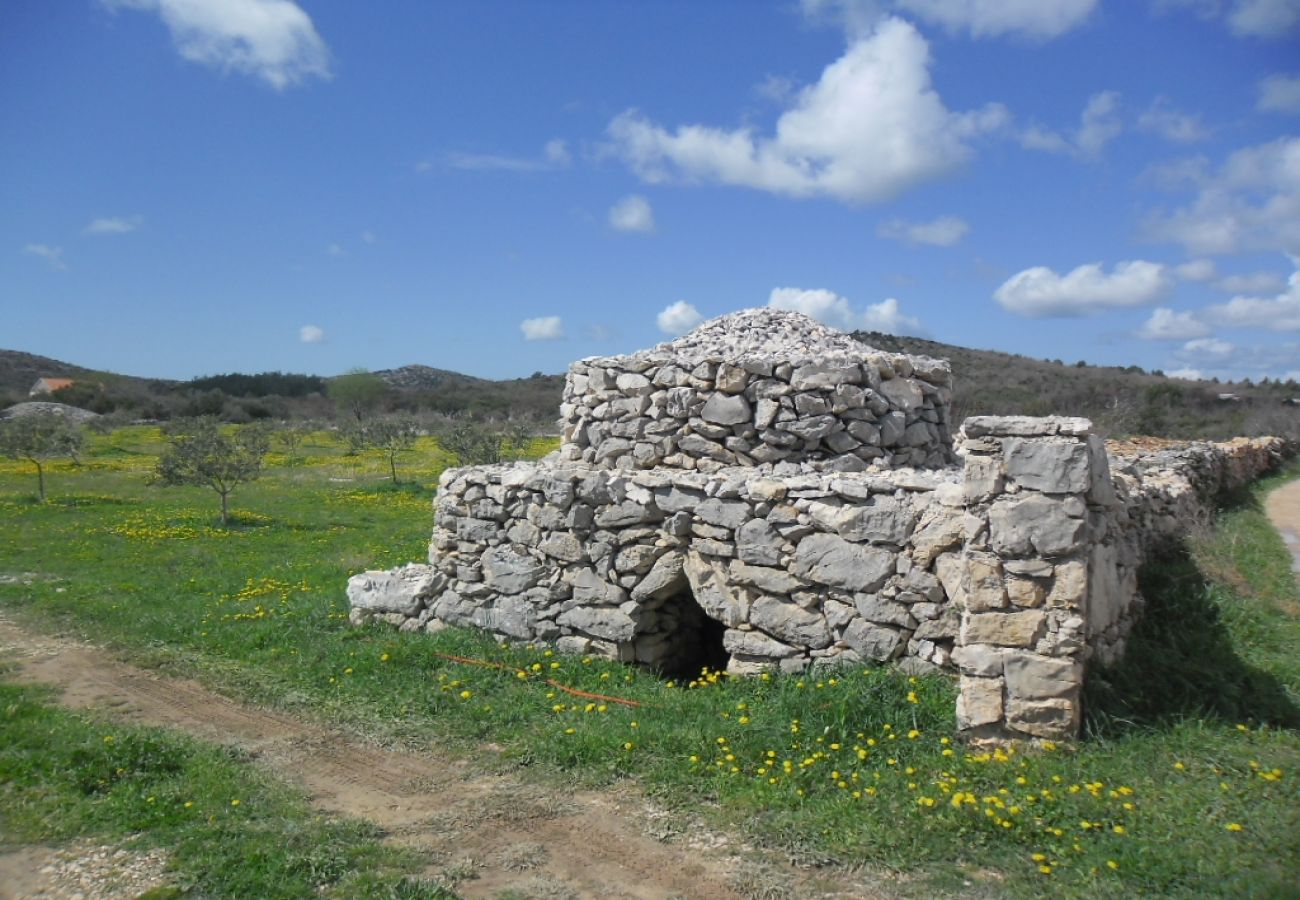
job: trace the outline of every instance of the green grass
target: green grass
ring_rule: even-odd
[[[749,838],[800,863],[905,869],[915,892],[976,890],[992,895],[1284,896],[1300,881],[1300,799],[1297,789],[1300,636],[1289,556],[1252,499],[1225,512],[1217,530],[1143,575],[1151,613],[1133,638],[1130,661],[1094,681],[1088,699],[1089,739],[1076,747],[997,755],[969,751],[954,736],[952,685],[873,669],[735,681],[715,676],[677,685],[601,659],[560,658],[540,650],[503,648],[481,635],[453,629],[432,637],[348,626],[343,586],[348,575],[424,557],[431,526],[431,487],[444,460],[427,445],[406,462],[413,484],[385,487],[381,459],[348,457],[322,434],[302,451],[306,464],[279,468],[235,496],[240,518],[229,530],[215,527],[215,496],[192,489],[145,488],[142,477],[157,435],[136,428],[95,444],[81,469],[61,467],[51,476],[52,503],[31,503],[28,473],[0,466],[0,573],[33,573],[28,584],[0,584],[0,602],[34,625],[76,628],[146,664],[202,678],[223,690],[397,741],[439,742],[492,768],[518,770],[544,780],[592,786],[632,777],[665,806],[744,830]],[[640,704],[574,696],[556,685]],[[448,656],[468,657],[493,666],[458,663]]]

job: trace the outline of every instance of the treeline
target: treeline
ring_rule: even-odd
[[[201,391],[218,390],[231,397],[263,397],[276,396],[288,398],[306,397],[312,394],[319,394],[325,391],[325,379],[319,376],[274,371],[251,375],[238,373],[207,376],[196,378],[187,383],[188,390]]]

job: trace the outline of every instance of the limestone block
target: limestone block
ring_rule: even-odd
[[[545,567],[530,556],[519,554],[512,547],[501,546],[492,549],[483,554],[481,561],[485,584],[497,593],[505,595],[518,594],[537,584],[545,571]]]
[[[901,412],[889,412],[881,417],[878,423],[881,431],[880,445],[884,447],[892,447],[896,445],[905,433],[906,425],[905,415]]]
[[[1045,496],[1035,494],[1019,499],[1005,499],[994,502],[989,512],[990,537],[995,551],[1015,556],[1025,556],[1033,552],[1046,557],[1060,556],[1075,550],[1079,545],[1086,531],[1085,520],[1069,517],[1062,503]]]
[[[838,523],[838,533],[847,540],[904,545],[916,524],[917,514],[910,504],[889,496],[877,496],[868,506],[849,507],[853,512]]]
[[[580,561],[583,556],[582,544],[575,535],[567,532],[552,532],[537,543],[537,549],[548,556],[570,563]]]
[[[568,577],[573,587],[572,602],[576,605],[618,605],[627,600],[628,594],[622,587],[610,583],[601,578],[592,568],[582,567]]]
[[[863,379],[861,367],[857,365],[841,365],[822,363],[813,363],[795,367],[789,378],[791,386],[797,390],[833,388],[841,384],[861,384]]]
[[[974,677],[963,674],[959,680],[959,690],[956,711],[958,729],[968,729],[1000,723],[1004,714],[1003,691],[1003,683],[1001,678]]]
[[[733,425],[752,420],[752,411],[748,401],[739,394],[731,395],[720,393],[714,393],[705,403],[699,415],[705,420],[720,425]]]
[[[686,555],[680,551],[671,551],[659,557],[644,578],[639,581],[631,590],[632,599],[640,601],[664,599],[686,588],[687,581],[682,570]]]
[[[723,645],[729,654],[738,654],[745,657],[756,658],[783,659],[799,652],[797,648],[787,645],[760,631],[751,630],[745,631],[734,629],[727,629],[723,635]]]
[[[693,408],[696,398],[695,391],[689,387],[677,387],[668,390],[665,405],[665,411],[669,416],[680,419],[685,419],[693,413]]]
[[[694,513],[697,518],[710,524],[729,529],[736,529],[753,518],[752,508],[746,503],[742,501],[728,501],[712,497],[702,501],[694,509]]]
[[[615,555],[613,564],[616,571],[622,574],[634,574],[639,576],[647,573],[654,564],[661,552],[657,547],[644,544],[630,544],[621,548]]]
[[[835,417],[828,415],[815,415],[777,423],[776,428],[804,441],[817,441],[830,434],[837,424]]]
[[[1056,564],[1053,569],[1054,576],[1047,600],[1048,606],[1067,608],[1079,608],[1088,594],[1088,568],[1084,562],[1077,560],[1071,560]]]
[[[783,540],[773,527],[764,520],[755,518],[749,520],[736,529],[735,538],[738,558],[744,562],[756,565],[772,566],[779,565],[781,561]]]
[[[504,596],[497,599],[490,613],[488,629],[521,640],[531,639],[535,636],[536,607],[525,598],[518,596]]]
[[[662,515],[656,508],[631,500],[627,500],[623,502],[602,507],[596,514],[595,522],[598,527],[607,529],[612,528],[621,528],[629,526],[662,519]]]
[[[864,444],[875,446],[881,443],[881,431],[879,427],[871,422],[855,419],[848,422],[846,426],[847,433]]]
[[[1042,634],[1046,623],[1046,615],[1041,609],[1015,612],[990,612],[968,614],[963,623],[961,639],[962,644],[976,644],[983,643],[1011,647],[1032,647]]]
[[[906,604],[891,601],[876,594],[861,593],[853,595],[857,613],[870,622],[880,624],[889,624],[911,629],[917,625]]]
[[[835,535],[811,534],[799,542],[793,564],[793,571],[798,576],[830,586],[845,588],[851,591],[871,592],[877,590],[894,571],[896,554],[874,547],[851,543]]]
[[[448,581],[447,577],[429,565],[412,563],[405,566],[385,571],[367,571],[349,578],[347,585],[347,597],[351,607],[373,613],[398,613],[405,616],[414,616],[435,596],[444,589]]]
[[[972,552],[967,555],[966,564],[966,580],[964,584],[967,609],[973,612],[983,612],[994,609],[1001,609],[1007,606],[1008,599],[1003,580],[1003,570],[1001,561],[994,555]]]
[[[964,536],[963,514],[961,510],[932,504],[922,517],[918,526],[911,536],[911,557],[918,566],[929,567],[942,553],[960,545]],[[950,597],[953,592],[948,591]]]
[[[830,629],[821,613],[807,610],[794,603],[783,601],[775,597],[765,595],[755,600],[750,609],[749,620],[754,626],[792,645],[813,649],[819,649],[831,643]]]
[[[1006,707],[1006,724],[1016,731],[1045,739],[1072,739],[1077,735],[1079,724],[1079,707],[1077,702],[1069,699],[1053,699],[1037,701],[1027,701],[1009,697]]]
[[[893,408],[905,411],[911,411],[921,406],[924,401],[924,395],[916,379],[897,377],[882,382],[876,390],[888,400]]]
[[[1003,659],[1008,696],[1024,700],[1038,700],[1057,697],[1074,696],[1082,685],[1083,675],[1083,664],[1071,658],[1056,658],[1018,651],[1006,651]]]
[[[945,553],[937,557],[934,563],[934,570],[946,596],[951,603],[960,607],[965,607],[967,600],[965,589],[965,581],[966,565],[962,554],[958,550],[950,553]]]
[[[1003,648],[984,644],[959,644],[952,649],[952,660],[964,674],[987,677],[1003,676],[1003,660],[1009,651]]]
[[[600,607],[578,606],[561,613],[556,620],[559,624],[605,640],[619,642],[632,640],[636,632],[636,624],[628,614],[618,607]]]
[[[844,631],[843,640],[862,657],[882,662],[892,659],[903,651],[906,647],[902,634],[895,629],[878,625],[859,618],[850,623]]]
[[[963,473],[964,496],[967,503],[981,503],[1003,492],[1004,476],[1002,459],[995,457],[970,454],[966,457]]]
[[[1029,489],[1049,493],[1082,493],[1089,488],[1091,481],[1088,448],[1086,444],[1071,440],[1067,441],[1040,439],[1007,438],[1003,443],[1003,457],[1007,474],[1013,483]]]
[[[807,586],[802,580],[791,575],[783,569],[759,565],[752,565],[740,560],[732,560],[729,565],[730,577],[735,583],[750,586],[767,593],[778,595],[788,595]]]
[[[528,546],[535,546],[539,539],[541,532],[535,525],[523,520],[518,520],[513,523],[506,532],[507,539],[513,543]]]
[[[729,587],[726,570],[718,563],[714,563],[698,552],[692,551],[687,553],[683,566],[683,572],[686,576],[694,599],[710,617],[730,627],[736,627],[746,622],[748,617],[748,605],[744,598]]]
[[[1047,596],[1047,590],[1042,580],[1010,576],[1006,580],[1006,594],[1012,605],[1021,608],[1036,608],[1042,606]]]

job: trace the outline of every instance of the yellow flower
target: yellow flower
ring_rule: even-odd
[[[1040,865],[1038,871],[1043,874],[1048,875],[1052,873],[1053,869],[1050,865]]]
[[[1180,761],[1174,763],[1174,769],[1179,770],[1185,770],[1185,765]]]
[[[1226,830],[1232,832],[1239,832],[1243,830],[1243,826],[1241,824],[1233,822],[1235,823],[1230,823],[1225,826]]]
[[[231,807],[236,807],[240,805],[241,801],[238,799],[232,799],[230,803]]]
[[[1035,862],[1044,862],[1047,860],[1047,856],[1042,853],[1033,853],[1031,859]]]
[[[389,661],[391,657],[388,653],[382,653],[380,657],[380,662],[385,662]]]
[[[1119,834],[1125,834],[1126,830],[1125,826],[1121,825],[1115,825],[1112,829],[1114,833]]]
[[[468,690],[462,690],[459,695],[462,700],[469,700],[472,696],[472,692]]]
[[[1114,860],[1107,860],[1106,866],[1111,869],[1116,871],[1119,867],[1119,863]]]

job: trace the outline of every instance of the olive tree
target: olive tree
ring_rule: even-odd
[[[395,486],[398,482],[395,464],[398,454],[411,452],[420,433],[420,427],[416,421],[408,417],[393,417],[373,420],[347,430],[347,438],[350,445],[357,449],[373,449],[385,454],[389,462],[392,481]]]
[[[327,393],[337,404],[340,414],[346,413],[351,415],[357,424],[364,422],[367,413],[373,411],[388,392],[388,384],[377,375],[362,369],[356,369],[331,379],[328,384]]]
[[[269,435],[265,429],[257,426],[246,426],[228,433],[221,428],[215,419],[205,418],[178,423],[172,427],[169,442],[157,463],[154,479],[165,485],[192,485],[209,487],[220,496],[222,525],[228,524],[228,497],[238,485],[254,481],[261,475],[264,458],[269,451]]]
[[[495,427],[479,422],[461,421],[439,432],[437,438],[439,445],[446,451],[454,455],[460,465],[473,465],[492,464],[520,458],[531,436],[528,427],[515,423]]]
[[[0,422],[0,451],[11,458],[30,462],[35,466],[38,478],[38,494],[40,502],[46,502],[44,465],[47,460],[59,457],[69,457],[76,460],[84,444],[84,437],[81,427],[65,415],[51,411],[40,411],[12,417]]]

